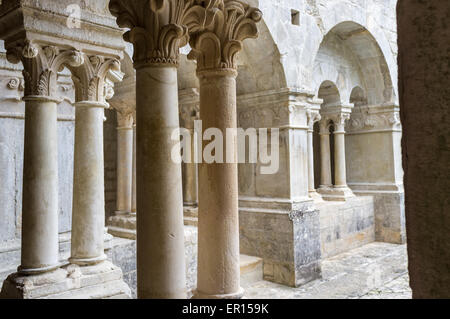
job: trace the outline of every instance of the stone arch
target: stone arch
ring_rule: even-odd
[[[284,68],[281,62],[281,55],[275,42],[265,22],[261,21],[258,25],[259,34],[258,38],[243,42],[243,49],[238,55],[237,95],[240,95],[265,91],[275,90],[288,87]],[[182,49],[182,54],[180,58],[180,65],[178,73],[178,80],[179,90],[195,88],[199,87],[198,80],[196,76],[196,62],[186,59],[190,49],[188,46]]]
[[[326,107],[328,105],[335,105],[341,103],[341,95],[339,90],[338,87],[335,82],[328,80],[324,80],[320,85],[317,94],[319,98],[323,100],[323,102],[322,107]]]
[[[353,104],[356,107],[369,104],[368,103],[367,98],[365,91],[359,86],[357,86],[353,88],[351,92],[349,102]]]
[[[349,101],[353,88],[358,86],[364,89],[369,104],[374,105],[392,102],[396,102],[396,89],[393,84],[392,75],[384,54],[379,44],[373,35],[362,25],[352,21],[344,21],[331,28],[324,38],[318,49],[314,62],[313,77],[313,82],[316,86],[326,78],[334,80],[341,91],[344,101]]]

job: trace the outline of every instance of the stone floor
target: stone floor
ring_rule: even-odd
[[[411,299],[412,295],[409,285],[409,281],[407,269],[407,260],[406,245],[396,245],[384,243],[373,243],[322,261],[322,279],[311,282],[298,288],[292,288],[265,281],[257,282],[246,288],[246,298],[257,299],[372,299]]]

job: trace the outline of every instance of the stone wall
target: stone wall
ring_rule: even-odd
[[[403,163],[405,171],[405,196],[410,282],[414,298],[450,298],[450,216],[449,212],[450,166],[450,88],[449,84],[450,64],[450,30],[449,26],[450,2],[438,0],[423,1],[419,0],[400,0],[398,7],[399,62],[400,70],[399,76],[401,116],[404,132],[402,143],[403,149]]]
[[[285,212],[260,212],[256,209],[252,210],[248,209],[240,209],[240,250],[242,254],[263,258],[263,267],[264,279],[286,285],[296,287],[310,281],[321,277],[320,262],[321,257],[320,248],[320,224],[318,211],[283,213]]]
[[[329,258],[339,254],[375,241],[375,228],[374,205],[374,201],[372,197],[356,197],[340,203],[334,202],[327,202],[315,204],[320,211],[320,231],[322,259]]]

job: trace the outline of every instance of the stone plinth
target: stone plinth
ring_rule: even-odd
[[[313,280],[321,278],[321,272],[320,263],[321,257],[319,211],[310,209],[281,210],[282,203],[266,203],[267,208],[243,207],[241,201],[240,214],[240,253],[248,255],[257,256],[263,259],[264,279],[288,286],[297,287]],[[256,203],[246,202],[248,207]]]
[[[136,239],[136,213],[124,213],[116,212],[114,216],[110,217],[108,220],[108,232],[113,235],[118,237],[132,239]]]
[[[106,261],[96,265],[81,267],[77,265],[69,265],[51,272],[32,276],[24,276],[17,273],[10,275],[3,284],[2,290],[0,294],[0,298],[15,299],[88,299],[131,298],[131,292],[129,287],[124,283],[121,269],[110,262]]]

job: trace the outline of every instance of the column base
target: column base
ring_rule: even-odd
[[[324,202],[323,198],[322,197],[318,192],[314,190],[315,191],[310,191],[309,193],[309,197],[313,199],[315,203],[316,202]]]
[[[107,223],[108,225],[108,233],[114,236],[129,239],[136,240],[136,214],[127,212],[116,212],[115,215],[109,218]]]
[[[318,193],[322,195],[322,199],[326,201],[346,201],[347,199],[355,197],[355,196],[351,189],[346,186],[342,186],[344,187],[322,187],[317,190]]]
[[[131,299],[131,290],[123,280],[122,270],[108,261],[105,261],[97,265],[81,267],[73,264],[43,274],[26,276],[19,273],[15,273],[11,275],[4,281],[0,296],[1,299]]]
[[[242,288],[240,288],[238,292],[233,294],[220,294],[216,295],[206,294],[202,293],[197,290],[192,298],[193,299],[242,299],[244,296],[244,289]]]

